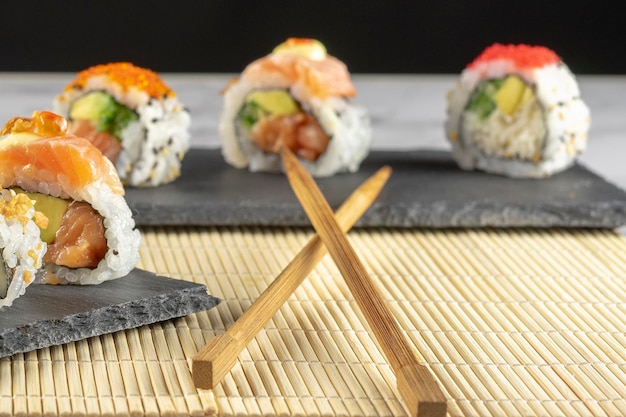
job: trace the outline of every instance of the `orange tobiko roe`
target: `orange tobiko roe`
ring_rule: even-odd
[[[561,61],[558,55],[553,51],[548,48],[541,46],[532,46],[524,44],[512,45],[514,44],[502,44],[496,43],[486,48],[476,59],[466,66],[470,69],[481,63],[501,59],[513,61],[517,68],[536,68],[557,63]]]
[[[163,81],[158,74],[150,70],[136,66],[127,62],[112,63],[96,65],[79,72],[74,80],[64,88],[67,91],[77,88],[83,90],[89,78],[100,75],[105,75],[111,82],[119,84],[125,89],[133,87],[145,92],[151,97],[176,96],[175,92],[167,85]]]

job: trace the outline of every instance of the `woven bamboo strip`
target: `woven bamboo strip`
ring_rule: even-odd
[[[107,334],[99,338],[100,343],[99,346],[102,350],[103,362],[102,367],[97,367],[98,375],[103,375],[99,379],[100,383],[110,388],[110,393],[113,402],[116,415],[129,415],[129,403],[126,399],[123,378],[115,344],[115,339],[113,335]],[[103,378],[106,374],[107,378]]]
[[[42,411],[43,415],[53,415],[57,414],[57,407],[55,397],[54,385],[47,383],[53,380],[53,373],[52,362],[49,349],[41,349],[38,353],[39,378],[41,393]],[[0,375],[0,380],[2,380],[2,375]]]
[[[67,374],[65,368],[65,358],[63,353],[64,347],[62,346],[54,346],[49,348],[51,355],[53,374],[53,379],[43,382],[54,386],[57,405],[57,410],[60,415],[64,414],[68,415],[72,412],[71,408]]]
[[[25,373],[25,381],[31,382],[26,385],[27,399],[26,397],[28,412],[32,415],[38,416],[42,414],[41,393],[39,371],[36,358],[37,354],[36,352],[29,352],[24,355],[25,367],[24,371]]]
[[[0,361],[0,381],[3,381],[0,384],[0,416],[4,417],[11,416],[13,411],[13,386],[7,382],[12,380],[12,376],[11,372],[12,362],[9,358],[2,358]]]
[[[21,414],[25,415],[28,413],[27,400],[26,384],[24,368],[25,366],[23,354],[17,354],[17,360],[13,363],[10,381],[12,380],[13,386],[12,394],[14,399],[13,406],[13,414]]]

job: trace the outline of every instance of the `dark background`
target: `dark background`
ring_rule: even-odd
[[[289,1],[195,0],[163,1],[127,0],[93,1],[12,1],[0,0],[0,71],[77,71],[96,64],[114,61],[128,61],[161,72],[192,72],[209,73],[238,72],[250,61],[270,52],[273,47],[289,36],[318,38],[326,45],[329,53],[342,59],[353,73],[456,73],[492,42],[542,44],[555,50],[576,74],[626,74],[626,38],[624,1],[519,1],[511,2],[490,0],[470,1],[359,1],[353,0]]]

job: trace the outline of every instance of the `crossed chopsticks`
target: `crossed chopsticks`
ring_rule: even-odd
[[[293,190],[303,207],[317,233],[294,258],[273,282],[226,332],[211,339],[192,359],[192,376],[197,388],[211,389],[228,373],[235,363],[239,354],[284,303],[328,251],[337,266],[369,324],[396,376],[398,389],[413,416],[444,416],[446,412],[446,399],[428,367],[418,362],[414,349],[407,340],[389,308],[349,242],[345,233],[353,226],[375,200],[391,173],[390,167],[383,167],[357,189],[334,214],[314,180],[287,147],[281,147],[281,155],[287,176]]]

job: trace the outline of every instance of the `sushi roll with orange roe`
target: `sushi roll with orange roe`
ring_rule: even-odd
[[[191,120],[189,112],[180,102],[175,92],[153,71],[125,62],[117,62],[90,67],[80,72],[54,100],[52,110],[68,119],[70,132],[89,140],[113,162],[124,185],[135,186],[156,186],[173,181],[180,175],[182,161],[189,147],[190,136],[189,131]]]
[[[554,51],[542,46],[492,44],[464,69],[456,86],[447,96],[447,118],[445,125],[447,137],[452,146],[453,156],[462,169],[470,170],[477,169],[491,173],[521,178],[544,178],[564,170],[571,166],[586,147],[590,122],[590,111],[581,98],[577,82],[573,74]]]
[[[33,207],[47,218],[47,222],[40,225],[40,239],[47,244],[42,267],[37,276],[38,280],[48,283],[95,284],[125,276],[133,269],[139,259],[140,233],[135,227],[131,212],[124,198],[124,188],[112,163],[94,146],[87,140],[67,132],[67,121],[59,115],[49,112],[36,112],[30,117],[16,117],[8,121],[0,133],[0,187],[24,195],[35,202]]]
[[[314,176],[325,177],[338,173],[357,171],[362,160],[367,156],[372,135],[369,116],[366,110],[350,101],[357,93],[345,64],[338,59],[328,54],[324,45],[315,39],[289,38],[269,54],[254,61],[247,66],[239,77],[228,85],[223,95],[224,108],[219,125],[223,156],[229,164],[255,172],[259,171],[280,172],[282,167],[277,151],[283,145],[289,147],[299,158],[307,170]]]

